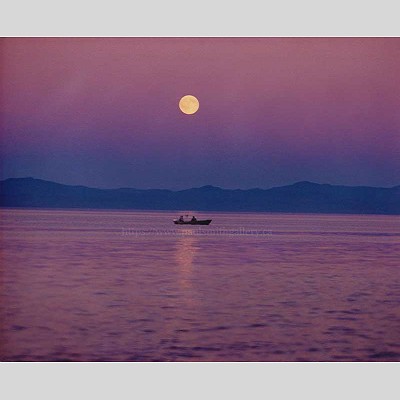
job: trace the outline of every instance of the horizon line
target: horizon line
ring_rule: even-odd
[[[230,188],[225,188],[208,184],[200,186],[195,186],[184,189],[173,189],[147,188],[143,189],[131,187],[102,188],[76,184],[67,184],[45,179],[28,176],[29,177],[13,177],[2,179],[1,178],[0,183],[2,183],[11,180],[34,180],[52,183],[65,186],[76,187],[83,187],[91,189],[102,190],[118,190],[127,189],[144,191],[149,190],[158,190],[163,191],[178,192],[195,189],[211,188],[216,189],[231,191],[235,191],[239,190],[243,191],[260,190],[268,190],[272,189],[292,186],[300,184],[307,184],[321,186],[341,187],[364,188],[389,189],[400,187],[400,184],[388,187],[380,186],[358,185],[328,184],[330,183],[319,183],[306,180],[298,181],[289,184],[277,186],[272,186],[268,188],[264,188],[256,187],[246,189],[238,188],[234,189]]]

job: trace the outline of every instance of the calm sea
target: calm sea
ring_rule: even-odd
[[[231,213],[195,213],[199,217],[213,218],[212,225],[202,227],[174,226],[171,220],[181,213],[152,212],[69,210],[3,210],[1,216],[0,360],[16,361],[400,361],[400,216],[388,216]]]

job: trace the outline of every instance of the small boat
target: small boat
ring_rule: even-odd
[[[208,225],[210,224],[212,220],[211,219],[201,220],[196,220],[198,219],[192,220],[194,219],[186,221],[181,218],[179,219],[175,219],[173,220],[174,224],[183,225]]]
[[[177,219],[173,220],[174,224],[183,225],[189,224],[190,225],[208,225],[210,224],[212,220],[210,219],[205,220],[187,221],[181,221]]]

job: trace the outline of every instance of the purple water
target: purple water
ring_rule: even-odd
[[[200,218],[213,218],[211,225],[203,227],[174,226],[171,221],[181,213],[163,212],[80,211],[60,210],[3,210],[1,216],[0,360],[13,361],[323,361],[400,361],[400,217],[394,216],[227,213],[195,213]]]

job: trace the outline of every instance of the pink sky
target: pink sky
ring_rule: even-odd
[[[304,180],[335,184],[389,186],[400,184],[400,39],[396,38],[129,38],[9,38],[1,41],[1,142],[2,177],[32,176],[66,183],[105,187],[129,186],[134,187],[184,188],[209,184],[232,188],[269,187]],[[194,94],[200,100],[200,111],[192,116],[183,115],[178,108],[178,100],[185,94]]]

